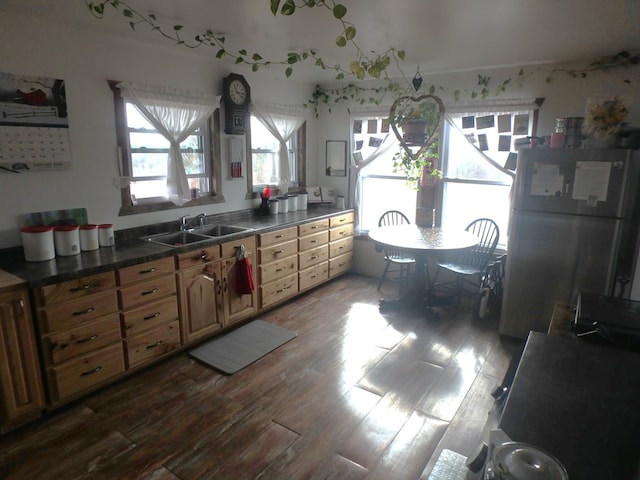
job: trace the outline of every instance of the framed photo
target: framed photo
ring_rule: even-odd
[[[326,142],[326,176],[339,176],[343,177],[346,176],[347,150],[347,141],[336,141],[330,140]]]
[[[322,202],[322,198],[321,191],[320,187],[316,186],[317,187],[307,187],[308,197],[308,203],[320,203]]]

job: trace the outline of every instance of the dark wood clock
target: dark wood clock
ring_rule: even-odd
[[[224,78],[223,87],[223,96],[225,115],[225,133],[230,134],[244,134],[246,130],[246,124],[249,120],[248,115],[248,109],[250,102],[250,88],[248,83],[242,75],[232,73]]]

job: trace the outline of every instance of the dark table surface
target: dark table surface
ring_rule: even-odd
[[[552,454],[565,466],[571,480],[640,479],[640,354],[614,349],[532,331],[527,340],[500,422],[499,427],[514,441],[532,444]]]

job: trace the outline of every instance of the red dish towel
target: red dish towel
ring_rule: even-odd
[[[238,248],[237,255],[236,291],[237,294],[251,294],[254,290],[254,285],[251,265],[244,245],[242,245]]]

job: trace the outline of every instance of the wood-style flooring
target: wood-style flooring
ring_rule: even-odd
[[[5,480],[140,479],[167,480],[218,479],[343,479],[426,480],[442,448],[447,448],[468,456],[480,443],[487,418],[494,405],[490,392],[500,384],[518,344],[498,337],[496,318],[477,319],[466,305],[441,307],[438,320],[416,313],[379,313],[377,279],[349,274],[322,286],[259,317],[297,332],[298,337],[233,376],[223,375],[181,353],[87,397],[39,421],[0,438],[0,478]],[[382,293],[393,295],[393,284]]]

